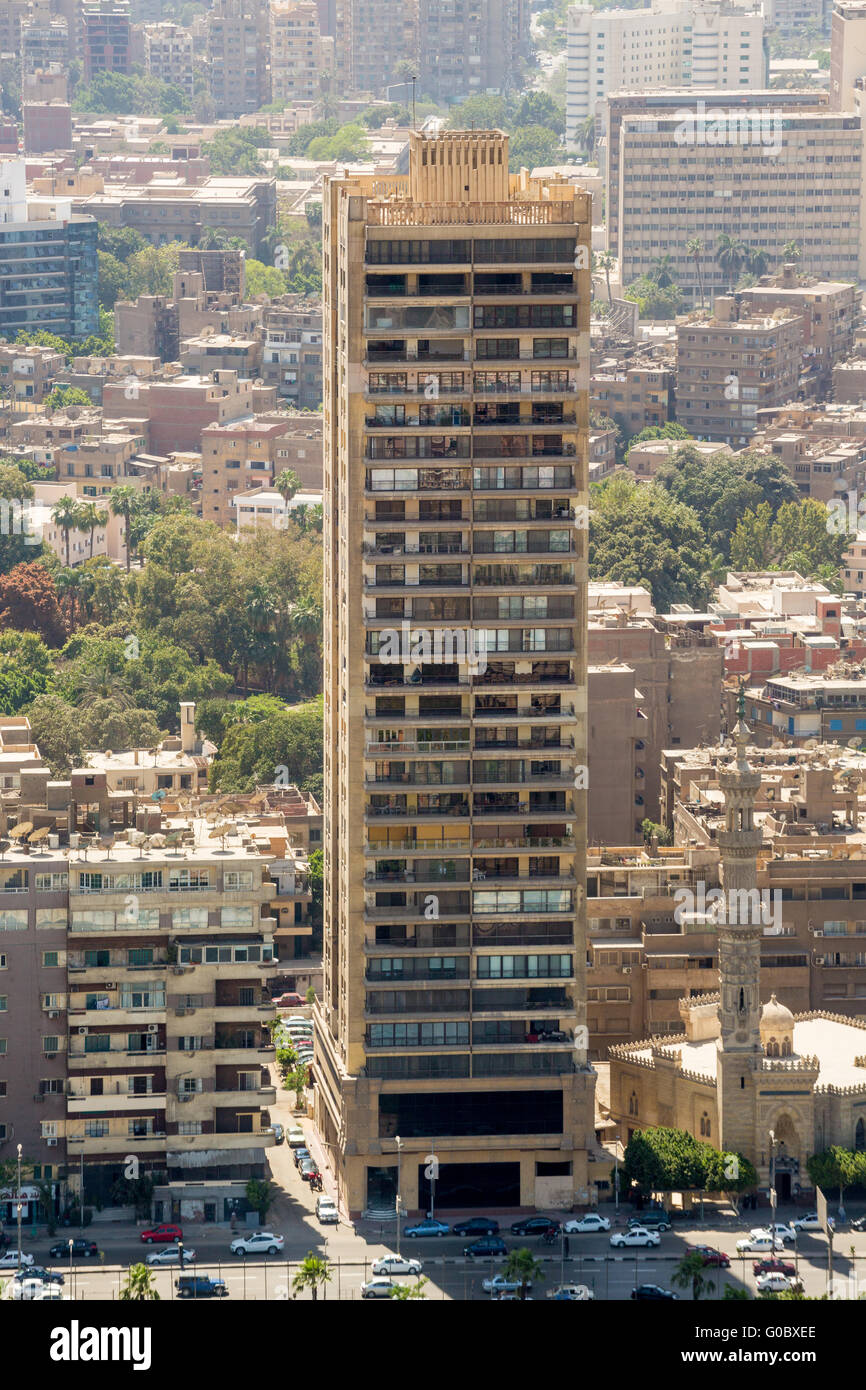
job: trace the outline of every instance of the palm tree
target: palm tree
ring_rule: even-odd
[[[768,262],[767,254],[762,250],[746,247],[746,262],[750,273],[757,277],[766,273]]]
[[[669,253],[665,253],[653,259],[650,271],[647,278],[654,282],[660,288],[667,288],[673,285],[675,281],[674,263]]]
[[[331,1281],[330,1267],[327,1260],[317,1257],[313,1252],[309,1252],[300,1265],[292,1283],[293,1289],[300,1292],[307,1288],[311,1290],[312,1300],[316,1301],[319,1286]]]
[[[292,469],[284,469],[275,477],[274,486],[276,491],[280,493],[288,510],[288,502],[299,492],[301,485],[301,481],[297,473]]]
[[[598,256],[597,261],[597,267],[604,272],[605,276],[608,295],[608,303],[612,305],[612,296],[610,276],[612,271],[616,265],[616,259],[611,252],[607,251]]]
[[[120,1291],[119,1296],[120,1301],[160,1301],[160,1296],[154,1285],[154,1272],[143,1263],[130,1266],[126,1282]]]
[[[729,293],[733,291],[734,284],[744,263],[746,262],[748,253],[744,244],[738,238],[725,233],[720,233],[717,240],[717,249],[715,255],[715,259],[727,276]]]
[[[794,239],[784,242],[781,253],[783,261],[792,262],[800,259],[802,255],[802,249]]]
[[[703,311],[705,300],[703,280],[701,265],[701,259],[705,251],[704,243],[698,236],[687,240],[685,250],[694,260],[698,278],[700,298],[700,306]]]
[[[98,527],[105,527],[108,522],[108,512],[93,501],[89,500],[80,504],[78,510],[79,528],[89,530],[90,536],[90,558],[93,558],[95,531]]]
[[[702,1255],[696,1252],[684,1254],[671,1276],[671,1283],[676,1287],[684,1289],[691,1288],[693,1300],[697,1303],[703,1294],[711,1291],[713,1286],[711,1280],[704,1276],[704,1260]]]
[[[78,529],[79,513],[79,504],[76,499],[64,494],[53,506],[51,515],[53,522],[64,532],[65,559],[67,569],[70,565],[70,534],[72,529]]]
[[[421,1300],[426,1299],[425,1287],[429,1281],[426,1276],[419,1276],[414,1284],[408,1285],[395,1284],[390,1291],[389,1297],[398,1301]]]
[[[503,1270],[505,1277],[509,1280],[519,1282],[520,1301],[525,1301],[529,1287],[534,1280],[540,1280],[546,1278],[541,1262],[536,1259],[528,1248],[522,1248],[511,1251],[506,1259]]]
[[[109,497],[109,504],[112,514],[124,518],[126,558],[126,569],[129,573],[131,562],[131,516],[136,497],[136,490],[130,484],[121,484],[112,488]]]
[[[82,587],[82,576],[80,571],[74,568],[64,568],[57,572],[55,579],[55,586],[60,603],[64,598],[68,599],[70,628],[74,626],[76,614],[77,597]]]
[[[595,116],[591,114],[585,117],[578,128],[577,135],[578,142],[587,154],[591,153],[594,148],[595,142]]]

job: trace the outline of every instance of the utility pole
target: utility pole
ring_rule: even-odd
[[[22,1260],[22,1210],[23,1202],[21,1177],[22,1155],[22,1146],[19,1142],[17,1146],[17,1260],[18,1268],[20,1272]]]
[[[400,1257],[401,1241],[401,1184],[402,1162],[402,1140],[400,1136],[395,1136],[395,1142],[397,1149],[398,1164],[397,1167],[397,1189],[395,1203],[397,1227],[396,1254]]]

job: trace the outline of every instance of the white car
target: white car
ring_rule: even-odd
[[[778,1273],[768,1273],[757,1277],[756,1282],[756,1287],[759,1293],[775,1293],[788,1292],[802,1287],[801,1280]]]
[[[508,1277],[503,1274],[498,1274],[483,1281],[482,1287],[485,1292],[497,1295],[505,1293],[518,1293],[521,1288],[521,1281]],[[526,1285],[527,1290],[532,1287],[531,1279]]]
[[[63,1289],[58,1289],[57,1284],[47,1284],[41,1279],[15,1279],[13,1283],[13,1302],[43,1302],[59,1300],[64,1297]]]
[[[802,1217],[796,1219],[791,1223],[793,1227],[797,1232],[806,1231],[813,1231],[822,1232],[822,1227],[817,1212],[810,1212]],[[831,1229],[835,1227],[835,1220],[830,1216],[828,1219]]]
[[[244,1256],[248,1254],[277,1254],[284,1246],[284,1237],[270,1232],[257,1231],[245,1236],[235,1238],[231,1243],[230,1249],[232,1254],[239,1254]]]
[[[606,1232],[610,1229],[610,1219],[592,1212],[580,1217],[571,1219],[565,1223],[563,1229],[566,1234]]]
[[[660,1237],[658,1233],[643,1227],[633,1227],[624,1232],[619,1232],[610,1237],[610,1245],[615,1248],[628,1247],[651,1247],[660,1245]]]
[[[19,1258],[15,1249],[11,1249],[0,1255],[0,1269],[19,1269]],[[20,1260],[20,1266],[32,1266],[34,1263],[34,1256],[30,1253],[26,1252],[22,1252]]]
[[[339,1214],[338,1209],[331,1198],[322,1196],[317,1200],[316,1209],[316,1215],[319,1221],[323,1224],[335,1224],[339,1223]]]
[[[362,1299],[377,1298],[389,1299],[391,1295],[391,1290],[402,1286],[389,1278],[374,1278],[361,1285],[361,1295]]]
[[[758,1234],[759,1232],[768,1232],[773,1234],[785,1243],[793,1243],[797,1237],[797,1232],[793,1224],[783,1223],[772,1223],[765,1228],[759,1228],[752,1231],[751,1234]]]
[[[777,1252],[784,1249],[784,1244],[782,1240],[774,1236],[768,1231],[760,1231],[752,1233],[747,1237],[736,1242],[737,1253],[758,1253]]]
[[[387,1255],[374,1261],[372,1265],[372,1274],[379,1276],[406,1275],[421,1276],[422,1264],[420,1260],[394,1255]]]
[[[546,1298],[561,1301],[589,1301],[595,1298],[594,1291],[584,1284],[560,1284],[547,1291]]]
[[[306,1137],[303,1128],[298,1125],[294,1125],[288,1130],[287,1141],[290,1148],[306,1147]]]
[[[146,1265],[151,1266],[181,1265],[181,1249],[178,1243],[166,1246],[162,1249],[146,1256]],[[182,1261],[184,1265],[194,1262],[196,1258],[196,1250],[183,1247],[182,1254]]]

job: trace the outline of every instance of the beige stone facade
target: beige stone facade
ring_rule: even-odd
[[[425,1209],[427,1154],[439,1159],[437,1203],[540,1207],[588,1200],[587,1149],[593,1146],[593,1074],[585,1055],[584,925],[585,779],[576,775],[586,756],[586,532],[574,524],[586,492],[590,201],[567,186],[508,176],[508,138],[497,132],[453,133],[435,139],[412,134],[408,179],[331,179],[325,194],[325,984],[317,1010],[317,1122],[348,1210],[394,1208],[398,1184],[405,1211]],[[406,651],[392,662],[386,632],[417,631],[486,633],[484,670],[454,655]]]

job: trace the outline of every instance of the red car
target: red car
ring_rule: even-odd
[[[778,1273],[790,1277],[796,1276],[796,1267],[791,1263],[778,1259],[765,1259],[753,1263],[753,1272],[756,1276],[767,1273]]]
[[[278,1007],[299,1007],[304,1005],[306,1001],[300,994],[293,992],[288,992],[274,998],[272,1002]]]
[[[712,1266],[722,1268],[730,1268],[730,1259],[726,1254],[708,1246],[695,1246],[695,1252],[701,1255],[703,1259],[703,1263],[705,1267]]]
[[[182,1227],[174,1224],[161,1224],[155,1227],[141,1231],[140,1238],[143,1243],[165,1243],[183,1241]]]

